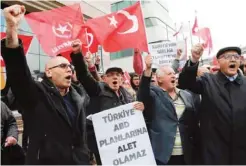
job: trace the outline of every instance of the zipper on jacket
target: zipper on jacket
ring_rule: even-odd
[[[38,150],[37,157],[38,161],[40,158],[40,148]]]

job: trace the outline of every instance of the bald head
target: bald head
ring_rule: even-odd
[[[45,69],[45,73],[48,78],[54,83],[54,85],[60,89],[66,89],[70,87],[71,83],[72,74],[72,70],[71,66],[69,62],[66,58],[59,56],[52,58],[46,63]]]
[[[63,63],[68,64],[69,64],[69,61],[65,58],[61,56],[57,56],[55,57],[54,57],[50,59],[49,60],[46,64],[45,66],[45,70],[49,70],[48,69]]]

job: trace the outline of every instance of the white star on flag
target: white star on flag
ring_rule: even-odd
[[[115,19],[115,17],[113,15],[112,17],[108,17],[108,18],[110,21],[110,25],[112,25],[116,28],[118,27],[116,26],[118,23]]]
[[[61,32],[63,35],[65,31],[66,32],[67,30],[67,32],[71,31],[67,29],[67,25],[63,26],[62,27],[59,23],[59,28],[55,29]]]

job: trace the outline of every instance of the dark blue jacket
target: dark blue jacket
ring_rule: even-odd
[[[194,103],[191,94],[186,91],[182,90],[178,91],[185,105],[185,110],[183,114],[179,120],[178,120],[175,108],[167,92],[156,86],[150,86],[150,82],[151,78],[143,76],[141,81],[139,90],[138,95],[138,100],[144,102],[146,109],[145,115],[151,118],[151,123],[149,128],[149,132],[152,146],[155,157],[155,159],[160,161],[166,164],[169,160],[171,156],[173,150],[175,139],[177,127],[179,127],[185,160],[186,164],[195,164],[196,158],[200,156],[198,154],[196,151],[198,136],[197,137],[198,128],[198,124],[195,111]]]

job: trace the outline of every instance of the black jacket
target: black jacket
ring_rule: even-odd
[[[193,64],[189,61],[188,61],[179,77],[179,83],[180,87],[189,89],[194,92],[202,95],[201,107],[199,111],[200,116],[201,142],[203,160],[204,164],[214,165],[216,164],[229,165],[246,164],[246,100],[246,77],[245,77],[239,73],[235,81],[231,82],[229,80],[224,74],[219,71],[217,74],[209,74],[207,73],[203,76],[196,78],[197,68],[198,70],[198,64]]]
[[[76,123],[73,127],[68,117],[65,103],[62,97],[54,85],[47,79],[45,79],[41,82],[36,82],[32,79],[23,50],[22,45],[14,49],[6,48],[5,45],[5,40],[1,41],[2,53],[6,66],[7,73],[7,77],[10,83],[13,93],[18,101],[18,103],[24,111],[23,117],[24,116],[27,133],[29,137],[29,145],[26,160],[26,164],[33,164],[46,165],[60,164],[62,165],[67,164],[71,165],[76,164],[89,164],[89,159],[86,136],[86,125],[85,108],[88,103],[88,98],[86,95],[82,96],[79,95],[74,88],[70,87],[69,92],[77,110],[77,118]]]
[[[123,103],[113,90],[106,84],[102,82],[97,81],[93,78],[88,70],[82,55],[83,54],[79,53],[77,54],[71,54],[72,63],[74,64],[78,80],[80,81],[90,97],[90,103],[87,110],[87,115],[94,114],[99,112],[105,110],[125,104],[129,103],[134,101],[133,97],[122,87],[121,86],[120,90],[124,99]],[[92,152],[98,153],[97,145],[93,128],[92,123],[89,119],[87,124],[88,132],[88,141],[89,147]]]
[[[151,121],[149,131],[152,147],[154,153],[155,159],[167,164],[171,156],[174,144],[177,128],[179,128],[182,144],[184,156],[186,164],[197,164],[198,159],[199,155],[197,147],[198,139],[198,122],[196,116],[194,102],[192,98],[191,94],[186,91],[182,90],[179,91],[179,95],[185,105],[185,109],[179,120],[177,117],[175,107],[168,94],[168,93],[159,87],[150,85],[151,77],[142,76],[138,93],[138,99],[145,103],[145,117]]]

